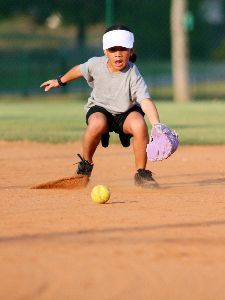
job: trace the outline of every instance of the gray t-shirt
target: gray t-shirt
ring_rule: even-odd
[[[101,57],[94,57],[90,59],[86,62],[80,65],[80,69],[83,76],[86,80],[90,87],[93,89],[86,105],[86,110],[89,110],[92,106],[96,105],[100,106],[104,108],[108,111],[113,114],[117,114],[125,112],[135,105],[136,103],[140,104],[143,99],[150,98],[147,86],[136,65],[131,62],[129,62],[126,68],[120,72],[112,72],[108,69],[107,64],[108,59],[105,55]]]

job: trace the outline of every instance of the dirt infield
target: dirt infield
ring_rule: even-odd
[[[74,164],[78,159],[75,154],[81,152],[81,143],[75,143],[60,145],[53,145],[22,142],[0,142],[0,260],[1,264],[0,279],[0,300],[9,300],[135,300],[225,300],[225,146],[183,146],[167,161],[156,163],[149,163],[148,167],[152,170],[160,185],[159,189],[143,189],[133,185],[134,167],[132,149],[125,149],[118,145],[111,145],[109,149],[98,148],[95,158],[95,166],[91,180],[86,188],[77,190],[71,189],[30,189],[34,185],[74,175]],[[93,203],[90,199],[90,191],[95,184],[105,184],[111,189],[111,199],[107,204],[101,205]]]

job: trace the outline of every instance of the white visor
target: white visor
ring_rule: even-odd
[[[119,46],[127,48],[133,48],[134,41],[134,37],[133,33],[125,30],[113,30],[108,32],[103,35],[103,51],[112,47]]]

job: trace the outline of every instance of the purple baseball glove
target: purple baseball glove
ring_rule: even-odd
[[[177,133],[165,125],[163,124],[157,124],[152,128],[151,135],[151,140],[146,149],[148,159],[152,161],[158,161],[166,159],[172,154],[175,152],[179,144],[179,141]]]

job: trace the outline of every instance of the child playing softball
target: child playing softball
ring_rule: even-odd
[[[41,86],[45,91],[65,85],[70,81],[83,77],[91,87],[92,91],[86,105],[86,119],[87,127],[84,133],[83,140],[83,156],[79,155],[80,159],[76,173],[85,176],[90,176],[94,165],[93,160],[94,153],[101,141],[103,147],[107,147],[109,142],[109,132],[116,132],[119,136],[122,145],[127,148],[130,144],[130,138],[133,137],[133,149],[135,160],[136,173],[134,179],[136,185],[148,185],[153,186],[157,184],[152,176],[151,171],[146,169],[147,160],[146,147],[149,141],[148,129],[144,117],[145,114],[152,127],[160,123],[159,117],[156,106],[151,99],[147,86],[137,67],[134,63],[136,58],[133,48],[134,42],[134,35],[128,28],[122,25],[115,25],[107,29],[103,37],[103,46],[104,56],[100,57],[93,57],[86,62],[76,66],[71,69],[64,75],[58,78],[44,82]]]

